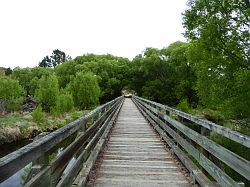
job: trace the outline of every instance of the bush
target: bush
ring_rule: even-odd
[[[42,110],[42,108],[43,107],[40,106],[36,107],[36,108],[31,114],[35,122],[39,123],[39,124],[44,122],[45,120],[45,116]]]
[[[178,109],[184,112],[189,113],[190,113],[190,107],[189,107],[187,99],[183,99],[177,106]]]
[[[56,106],[54,108],[52,113],[55,115],[65,114],[63,113],[68,112],[73,109],[74,105],[73,98],[71,94],[67,93],[61,93],[61,95],[60,93],[56,99]]]
[[[57,77],[54,75],[50,75],[48,76],[42,76],[42,77],[38,82],[37,88],[35,92],[35,97],[41,105],[44,110],[48,112],[50,112],[50,110],[56,106],[56,100],[58,96],[59,92],[59,89]]]
[[[23,88],[20,86],[18,81],[10,78],[8,77],[0,77],[0,100],[5,103],[7,108],[3,109],[4,110],[8,109],[6,110],[12,111],[19,110],[21,105],[23,101],[23,96],[25,92]]]
[[[70,82],[67,88],[71,93],[73,97],[75,105],[76,106],[82,109],[85,109],[96,105],[99,103],[100,89],[97,81],[98,81],[96,76],[91,73],[86,73],[80,72],[76,74],[76,75]]]
[[[206,119],[215,123],[219,123],[225,120],[225,117],[220,111],[216,110],[208,109],[204,109],[202,113],[203,113],[203,114]]]

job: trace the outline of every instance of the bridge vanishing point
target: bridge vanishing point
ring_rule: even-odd
[[[248,181],[250,180],[250,163],[248,159],[244,158],[210,139],[209,133],[214,133],[238,143],[250,150],[250,137],[211,122],[155,102],[135,96],[128,98],[121,96],[97,108],[73,122],[51,133],[38,136],[35,141],[0,159],[0,182],[4,181],[29,164],[31,167],[23,185],[39,187],[47,186],[97,186],[101,187],[128,186],[158,187],[169,186],[173,187],[206,186],[229,186],[236,187],[245,185],[239,181],[226,174],[224,165],[231,168]],[[63,151],[55,157],[51,156],[63,145]],[[73,140],[69,143],[65,143],[69,139]]]

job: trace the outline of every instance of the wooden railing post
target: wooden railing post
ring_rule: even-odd
[[[49,163],[49,154],[50,153],[46,152],[44,153],[38,158],[33,161],[32,160],[32,164],[30,172],[28,174],[26,179],[25,180],[24,184],[25,184],[34,176],[39,172],[40,172],[42,167],[47,166]],[[49,134],[49,132],[43,132],[39,134],[34,138],[33,142],[34,141],[35,141]]]
[[[209,153],[206,149],[202,148],[201,149],[201,153],[208,158],[211,157],[212,160],[215,164],[217,166],[224,171],[224,168],[222,162],[217,158],[213,155]],[[208,129],[204,127],[201,127],[200,131],[201,135],[205,136],[205,137],[209,138],[210,134],[211,131]],[[204,174],[208,176],[208,173],[203,167],[202,171]]]
[[[78,130],[78,134],[85,132],[86,132],[86,127],[87,121],[84,121],[81,125],[80,129]]]
[[[201,127],[200,132],[200,134],[204,136],[209,138],[210,134],[210,132],[207,128],[203,127]],[[202,148],[201,147],[201,152],[205,157],[209,158],[209,154],[210,155],[208,151],[206,149]],[[202,172],[207,176],[208,176],[208,172],[203,168],[202,167]]]

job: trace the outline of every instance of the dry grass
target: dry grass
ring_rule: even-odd
[[[7,126],[5,127],[0,127],[0,145],[4,143],[8,143],[19,140],[22,137],[21,132],[19,128],[20,127],[10,126],[12,127]]]
[[[56,117],[46,113],[45,115],[46,117],[45,121],[42,123],[37,123],[33,118],[30,113],[18,113],[18,112],[6,114],[7,115],[0,116],[0,145],[17,141],[22,139],[31,138],[35,137],[35,136],[41,132],[45,131],[49,131],[50,132],[54,130],[62,127],[78,118],[84,114],[89,111],[73,111],[66,114]]]

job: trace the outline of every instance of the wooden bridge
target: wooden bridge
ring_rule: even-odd
[[[39,136],[36,141],[0,159],[0,182],[4,181],[21,169],[30,164],[30,170],[24,182],[24,186],[100,186],[143,186],[147,187],[176,186],[244,186],[243,182],[237,181],[225,173],[224,166],[230,167],[249,182],[250,178],[250,164],[249,160],[238,155],[210,139],[209,133],[214,133],[235,142],[249,150],[250,146],[250,137],[216,124],[166,106],[135,96],[131,99],[122,96],[97,108],[75,121],[60,129],[48,134]],[[56,156],[52,155],[63,145],[63,151]],[[65,143],[68,139],[73,139],[69,144]]]

